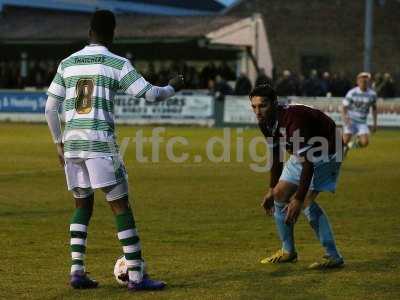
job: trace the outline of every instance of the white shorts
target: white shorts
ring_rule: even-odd
[[[65,159],[65,171],[68,190],[71,190],[78,187],[81,188],[87,188],[96,189],[114,185],[122,181],[127,179],[127,174],[122,159],[118,156],[108,156],[110,157],[86,158],[69,158]]]
[[[345,125],[343,127],[344,134],[359,135],[363,135],[368,134],[370,133],[368,125],[365,123],[359,123],[352,121],[350,125],[351,126]]]
[[[324,191],[335,192],[337,184],[340,169],[341,165],[341,162],[336,160],[336,155],[331,155],[328,162],[321,161],[314,164],[314,172],[310,186],[308,190],[312,190],[322,192]],[[288,161],[286,162],[280,178],[280,180],[289,182],[299,186],[300,178],[302,170],[302,164],[295,155],[291,155]]]

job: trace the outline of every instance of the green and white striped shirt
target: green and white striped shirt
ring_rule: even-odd
[[[49,96],[63,102],[66,122],[62,140],[64,144],[65,158],[91,158],[117,155],[119,153],[114,130],[114,97],[117,91],[123,92],[139,98],[144,96],[153,87],[134,68],[128,59],[116,55],[110,52],[106,47],[98,45],[89,45],[65,59],[60,63],[56,74],[47,92]]]
[[[377,95],[375,91],[369,88],[365,91],[362,91],[358,86],[348,91],[343,102],[343,106],[347,107],[349,116],[352,121],[356,123],[366,123],[370,108],[376,105]]]

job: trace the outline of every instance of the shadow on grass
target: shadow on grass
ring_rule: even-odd
[[[223,272],[216,270],[205,272],[200,272],[193,274],[187,281],[183,279],[178,280],[174,283],[168,285],[170,290],[193,290],[205,288],[211,291],[216,290],[228,290],[232,293],[237,293],[237,299],[327,299],[322,292],[311,287],[320,285],[324,281],[324,277],[318,278],[312,277],[306,275],[304,268],[300,268],[289,263],[288,265],[270,266],[263,269],[253,270],[232,270],[229,272]],[[299,285],[304,286],[308,286],[308,289],[303,290],[299,293]]]
[[[273,278],[299,276],[304,270],[300,270],[292,264],[287,265],[263,267],[256,269],[248,270],[233,269],[229,271],[225,270],[209,270],[190,274],[190,277],[182,278],[181,276],[176,282],[169,285],[172,288],[186,288],[213,287],[217,287],[236,282],[247,282],[262,281],[266,278]]]
[[[398,270],[400,265],[400,252],[389,252],[387,253],[383,253],[384,257],[380,259],[367,260],[363,261],[347,261],[344,269],[349,271],[364,272],[382,272]]]
[[[72,289],[69,285],[65,287],[66,288],[59,291],[59,292],[44,298],[43,297],[37,298],[41,300],[46,299],[83,299],[87,300],[94,299],[116,299],[125,298],[125,296],[129,296],[128,292],[126,287],[118,286],[117,283],[112,284],[100,282],[99,287],[95,289],[89,289],[85,290],[79,289]]]
[[[326,295],[320,288],[331,274],[333,279],[337,277],[336,273],[347,272],[369,272],[373,269],[386,270],[389,266],[398,263],[391,258],[398,257],[400,253],[390,252],[387,258],[360,262],[349,262],[345,267],[323,271],[316,271],[306,270],[303,264],[287,264],[276,266],[258,266],[253,269],[248,266],[238,266],[238,268],[203,270],[187,273],[173,272],[173,277],[169,279],[168,287],[164,292],[148,293],[142,293],[159,300],[158,293],[162,299],[185,297],[194,293],[199,293],[206,288],[208,292],[204,299],[212,299],[208,297],[214,291],[229,290],[231,295],[237,293],[235,299],[326,299]],[[126,288],[118,286],[115,282],[108,281],[100,284],[99,288],[94,291],[64,290],[60,293],[52,296],[50,299],[123,299],[127,294]],[[299,286],[307,286],[307,289],[303,289],[299,292]]]

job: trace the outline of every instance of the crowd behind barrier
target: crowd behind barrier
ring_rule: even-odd
[[[272,78],[268,77],[263,69],[259,70],[258,76],[253,84],[245,73],[237,75],[231,65],[223,61],[215,63],[210,62],[199,67],[189,63],[176,61],[169,63],[160,63],[157,67],[152,63],[144,63],[145,67],[141,71],[144,77],[151,83],[157,85],[166,85],[168,80],[177,74],[184,74],[187,89],[207,89],[218,97],[222,97],[226,95],[247,95],[254,86],[264,83],[269,83],[275,87],[279,96],[332,97],[343,97],[346,93],[355,83],[353,77],[341,72],[332,74],[327,71],[312,70],[307,74],[301,74],[287,70],[280,72],[275,70]],[[27,61],[25,65],[17,61],[0,61],[0,89],[14,89],[35,88],[42,89],[48,87],[57,70],[57,62],[53,60],[41,60],[39,61]],[[400,97],[400,89],[396,89],[396,81],[391,74],[376,72],[372,78],[372,86],[376,91],[379,97],[386,98]]]
[[[114,106],[114,112],[116,123],[125,124],[178,124],[209,126],[253,126],[257,124],[247,95],[228,95],[221,99],[217,98],[206,90],[184,90],[166,101],[155,103],[148,103],[143,99],[121,94],[116,96]],[[31,122],[45,122],[44,111],[47,97],[45,91],[7,90],[0,90],[0,121]],[[288,97],[280,97],[280,101],[287,103],[296,103],[308,105],[320,109],[329,115],[340,125],[341,121],[340,111],[343,97],[304,97],[290,96]],[[378,113],[378,126],[385,127],[400,127],[400,98],[385,99],[379,98],[377,103]]]

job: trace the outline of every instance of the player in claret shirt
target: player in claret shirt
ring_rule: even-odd
[[[320,111],[303,105],[279,105],[275,91],[270,85],[261,85],[253,89],[249,95],[252,107],[258,121],[259,127],[266,138],[272,154],[272,164],[269,188],[264,197],[262,205],[267,212],[274,216],[282,246],[276,253],[262,260],[261,263],[280,263],[297,261],[297,255],[294,238],[294,225],[302,209],[325,251],[324,258],[311,264],[308,268],[315,269],[322,269],[339,267],[343,265],[343,257],[337,249],[332,229],[326,214],[317,203],[316,199],[320,192],[327,191],[334,192],[335,190],[341,164],[342,148],[341,135],[336,133],[336,126],[333,120]],[[284,166],[282,153],[285,149],[291,154],[289,159]]]

